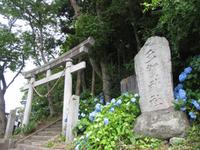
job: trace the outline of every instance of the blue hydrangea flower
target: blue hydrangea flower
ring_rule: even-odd
[[[197,110],[200,110],[200,105],[196,100],[192,99],[192,104],[195,106]]]
[[[134,96],[135,97],[139,97],[139,94],[136,93]]]
[[[98,100],[98,98],[94,98],[94,102],[97,102]]]
[[[175,92],[177,92],[181,89],[183,89],[183,84],[179,83],[175,88]]]
[[[186,111],[186,107],[181,107],[180,110],[184,112]]]
[[[181,89],[180,88],[178,92],[180,99],[186,99],[186,94],[185,90]]]
[[[119,106],[122,102],[122,100],[120,99],[114,104],[117,106]]]
[[[184,71],[186,74],[190,74],[192,72],[192,68],[190,67],[188,67],[184,69]]]
[[[116,101],[114,97],[112,100],[111,98],[111,103],[115,103]]]
[[[100,101],[103,105],[105,101],[103,96],[100,97]]]
[[[109,121],[107,118],[104,118],[104,124],[107,125],[108,125]]]
[[[114,112],[115,108],[114,110],[114,107],[111,107],[109,111],[110,112]]]
[[[124,92],[126,93],[123,93],[123,96],[128,96],[128,92]]]
[[[175,103],[178,103],[179,99],[175,99],[175,101],[174,99]]]
[[[94,121],[96,114],[95,110],[93,113],[92,111],[89,115],[89,119],[90,121]]]
[[[186,97],[182,99],[184,103],[185,102],[187,101],[187,97]]]
[[[81,117],[84,117],[87,116],[83,113],[81,113]]]
[[[182,72],[179,76],[179,81],[181,82],[185,81],[186,77],[187,79],[187,74],[184,72]]]
[[[106,105],[109,105],[111,103],[107,102],[106,101]]]
[[[131,102],[134,103],[136,102],[136,98],[131,98]]]
[[[97,112],[101,112],[102,108],[101,110],[101,104],[97,103],[95,106],[95,111]]]
[[[194,112],[189,112],[189,115],[191,119],[195,120],[197,116],[196,115]]]
[[[174,92],[175,99],[178,99],[176,100],[180,99],[179,93],[178,92]]]
[[[75,150],[79,150],[79,145],[76,145]]]

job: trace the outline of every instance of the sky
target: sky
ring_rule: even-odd
[[[27,80],[20,74],[11,85],[7,90],[5,95],[6,111],[6,112],[10,112],[10,110],[14,109],[17,107],[21,106],[20,101],[22,100],[23,92],[20,92],[20,88],[22,88],[27,82]],[[21,33],[21,31],[31,31],[31,29],[27,22],[26,22],[23,20],[18,19],[15,23],[15,25],[12,29],[12,32],[17,33]],[[47,27],[49,31],[56,39],[65,40],[65,36],[61,34],[56,30],[54,31],[51,27]],[[15,76],[16,72],[14,73],[8,70],[7,71],[5,74],[5,77],[8,84],[12,79]],[[35,67],[32,62],[33,61],[26,61],[26,67],[22,70],[24,71],[28,71],[34,69]],[[3,24],[7,25],[8,23],[8,21],[4,16],[0,15],[0,23]],[[50,4],[53,1],[51,0],[46,0],[46,2]],[[60,48],[56,47],[56,49],[59,53],[60,49]],[[67,19],[65,18],[64,18],[62,19]]]
[[[26,79],[25,80],[21,74],[20,74],[11,85],[7,90],[5,96],[5,102],[6,112],[10,112],[10,110],[15,109],[17,107],[21,106],[20,102],[22,99],[23,94],[24,93],[20,92],[20,88],[22,88],[26,83],[27,82]],[[17,20],[16,25],[13,29],[15,33],[16,31],[23,29],[30,30],[29,26],[27,26],[26,22],[19,20]],[[13,73],[12,71],[6,70],[5,77],[8,84],[11,80],[12,80],[16,73],[17,72]],[[35,67],[31,61],[27,61],[26,64],[26,66],[23,71],[27,71],[32,69],[35,68]],[[8,20],[1,15],[0,16],[0,23],[5,25],[8,24]]]
[[[27,82],[27,80],[20,74],[11,85],[7,90],[5,95],[6,111],[6,112],[10,112],[10,110],[15,109],[17,107],[21,107],[20,101],[22,100],[23,92],[20,91],[20,87],[21,89]],[[11,81],[14,76],[17,73],[13,73],[12,71],[8,71],[5,73],[5,77],[7,82]],[[29,61],[26,64],[26,66],[23,71],[26,71],[34,69],[36,67],[31,63],[33,62]]]

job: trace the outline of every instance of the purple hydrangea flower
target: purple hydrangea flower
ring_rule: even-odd
[[[109,121],[107,118],[104,118],[104,124],[107,125],[108,125]]]
[[[192,68],[190,67],[188,67],[184,69],[184,71],[186,74],[190,74],[192,72]]]
[[[179,81],[181,82],[185,81],[186,77],[187,79],[187,74],[184,72],[182,72],[179,76]]]

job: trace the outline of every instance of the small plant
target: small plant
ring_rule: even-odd
[[[186,79],[190,79],[192,75],[191,72],[192,72],[192,68],[190,67],[186,67],[183,72],[179,75],[179,79],[180,83],[176,86],[174,90],[175,102],[175,108],[184,112],[186,112],[191,120],[192,121],[200,121],[199,116],[200,118],[200,100],[199,93],[196,93],[196,94],[189,89],[184,85],[188,85],[185,83]]]
[[[37,126],[37,123],[34,121],[30,121],[26,126],[22,126],[22,127],[16,129],[15,131],[15,135],[20,134],[26,135],[31,133],[35,131]]]
[[[199,150],[200,148],[200,125],[198,124],[193,124],[193,126],[188,130],[187,135],[185,138],[184,143],[176,145],[173,145],[171,148],[171,150]]]
[[[139,102],[139,98],[138,94],[130,94],[126,93],[115,99],[114,97],[110,102],[105,105],[98,103],[95,106],[95,110],[88,115],[82,118],[77,126],[77,131],[84,130],[75,140],[76,149],[85,150],[102,149],[109,150],[120,149],[127,145],[132,145],[137,146],[140,148],[155,148],[160,144],[160,140],[155,139],[146,137],[146,138],[137,137],[133,131],[133,126],[136,119],[140,115]]]
[[[60,135],[58,137],[53,140],[49,141],[47,141],[49,142],[45,144],[44,147],[51,148],[52,148],[60,144],[61,144],[65,143],[66,138],[64,137],[66,136]],[[66,144],[64,144],[64,145],[65,145]]]

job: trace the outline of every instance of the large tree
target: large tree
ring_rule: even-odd
[[[25,48],[22,44],[23,41],[18,38],[13,32],[12,34],[12,27],[15,20],[10,20],[9,23],[9,27],[7,27],[3,25],[0,26],[0,137],[3,137],[5,131],[6,125],[5,105],[5,94],[10,85],[13,83],[15,79],[19,74],[23,68],[24,67],[25,53],[24,48]],[[8,70],[14,71],[17,73],[16,74],[10,82],[6,81],[5,74]]]
[[[33,60],[37,67],[47,63],[51,60],[55,58],[59,54],[59,50],[57,47],[61,42],[62,44],[62,36],[60,33],[60,29],[59,25],[60,21],[58,17],[58,10],[62,4],[62,1],[58,0],[59,1],[37,0],[1,0],[1,7],[3,8],[1,12],[6,14],[12,16],[16,17],[22,20],[27,24],[27,29],[29,30],[23,31],[22,30],[24,37],[25,41],[24,41],[29,48],[30,46],[29,55]],[[52,93],[49,93],[47,97],[48,102],[49,106],[50,114],[52,116],[56,113],[53,106],[53,102]],[[47,82],[47,90],[48,92],[51,88],[51,84]]]
[[[74,0],[70,0],[71,5],[74,10],[76,21],[74,25],[75,33],[70,35],[67,42],[68,44],[73,46],[89,36],[93,36],[95,40],[95,45],[89,53],[89,58],[93,69],[98,76],[102,82],[102,90],[104,94],[106,100],[109,101],[112,95],[119,92],[119,81],[127,72],[124,71],[123,66],[124,65],[130,62],[132,63],[134,56],[140,48],[140,47],[143,42],[143,33],[146,33],[148,28],[147,21],[143,18],[145,18],[141,4],[142,1],[138,0],[112,0],[86,0],[82,1]],[[133,66],[131,67],[132,75],[134,72]],[[112,90],[116,90],[113,92]]]

